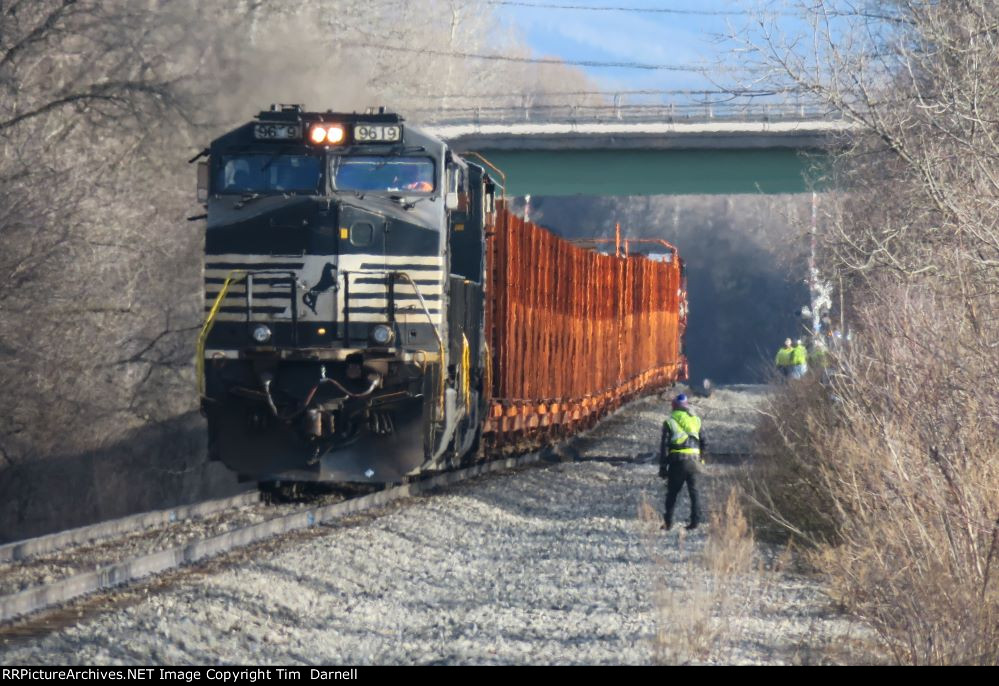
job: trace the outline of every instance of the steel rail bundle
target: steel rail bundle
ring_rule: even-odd
[[[655,260],[643,255],[609,255],[582,248],[516,216],[501,201],[487,243],[486,329],[491,351],[491,403],[484,429],[487,449],[501,448],[505,452],[538,446],[585,429],[630,398],[686,378],[687,366],[680,344],[686,323],[686,298],[682,263],[674,247],[666,260]]]

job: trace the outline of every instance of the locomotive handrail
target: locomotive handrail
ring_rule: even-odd
[[[229,273],[204,322],[198,337],[196,347],[196,380],[199,397],[204,397],[205,380],[204,375],[205,363],[204,356],[207,339],[214,325],[216,317],[226,297],[233,282],[238,275],[244,277],[249,273],[245,270],[235,269]]]
[[[297,344],[298,336],[297,326],[298,322],[296,281],[294,273],[281,270],[257,270],[235,269],[229,273],[203,325],[198,337],[196,353],[196,372],[199,396],[204,396],[204,354],[208,336],[214,326],[215,319],[233,284],[242,278],[247,279],[247,301],[246,305],[247,323],[252,319],[252,276],[263,274],[288,274],[290,289],[290,305],[292,317],[293,333],[293,339]]]
[[[480,153],[473,151],[462,153],[465,156],[473,156],[477,158],[498,174],[501,178],[501,182],[500,186],[502,190],[501,199],[505,200],[506,196],[506,176],[504,172]]]
[[[445,399],[446,373],[445,370],[445,352],[443,340],[439,330],[435,324],[419,288],[415,282],[409,274],[405,272],[392,272],[393,278],[399,278],[408,282],[412,287],[436,337],[439,345],[439,360],[440,376],[439,383],[440,389],[438,402],[442,417],[444,413]]]
[[[490,347],[488,341],[484,341],[485,363],[485,386],[484,390],[487,400],[491,400],[493,396],[493,389],[492,385],[493,381],[492,356],[492,352]]]
[[[463,332],[462,337],[463,346],[462,351],[462,366],[461,387],[464,405],[465,413],[468,414],[470,410],[470,348],[468,340]]]

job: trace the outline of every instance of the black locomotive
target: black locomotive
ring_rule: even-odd
[[[494,208],[494,184],[483,168],[452,154],[443,142],[406,124],[400,116],[382,111],[364,113],[305,112],[300,106],[276,106],[212,142],[198,168],[199,198],[208,208],[205,241],[205,323],[199,339],[199,380],[203,411],[208,421],[210,454],[249,481],[397,482],[423,470],[447,468],[476,452],[485,406],[483,387],[487,354],[483,332],[483,276],[485,227]]]

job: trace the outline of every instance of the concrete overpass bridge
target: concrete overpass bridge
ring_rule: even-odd
[[[824,161],[827,149],[841,144],[850,130],[849,123],[824,111],[799,105],[679,106],[623,106],[607,105],[450,110],[422,115],[421,124],[445,140],[458,152],[477,151],[506,173],[509,195],[652,195],[675,194],[792,193],[810,190],[805,177]]]

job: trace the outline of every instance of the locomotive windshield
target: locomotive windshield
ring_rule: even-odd
[[[421,193],[434,191],[435,168],[433,160],[425,157],[351,156],[338,156],[333,159],[332,170],[333,186],[335,190],[403,192]]]
[[[321,164],[319,157],[305,155],[275,154],[245,154],[241,155],[223,155],[215,183],[216,192],[223,194],[301,192],[316,193],[319,189]]]

